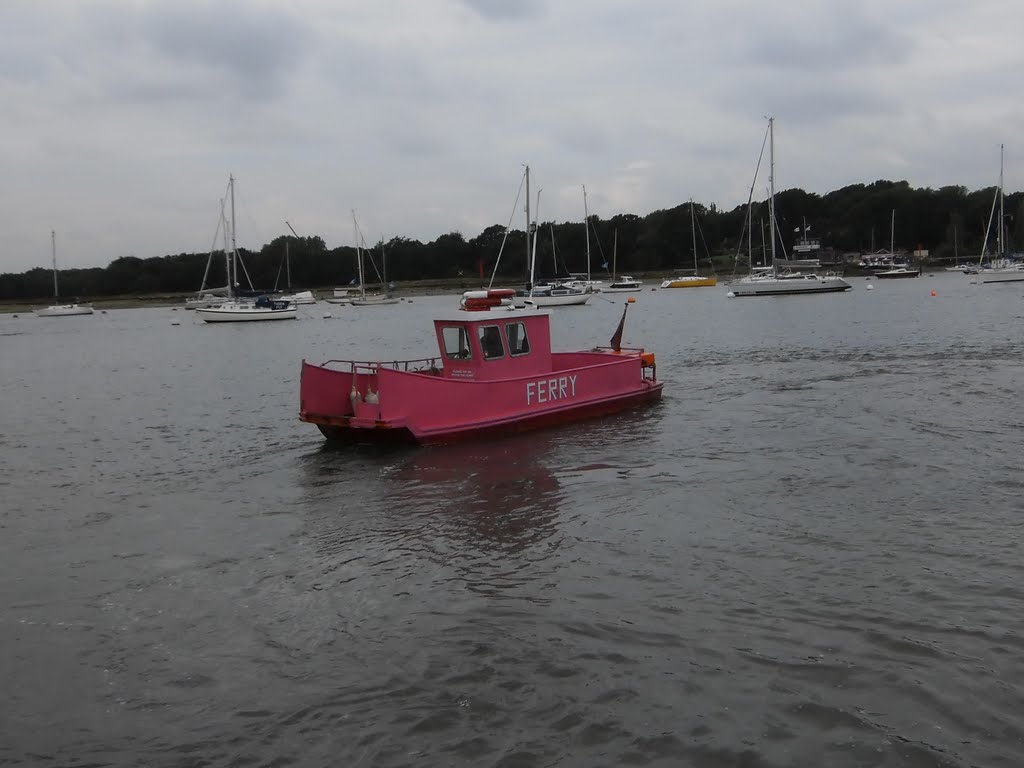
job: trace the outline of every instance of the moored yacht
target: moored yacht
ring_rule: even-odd
[[[812,272],[781,270],[776,265],[776,248],[777,226],[775,214],[774,163],[774,118],[768,118],[769,164],[769,224],[772,262],[771,266],[753,269],[750,274],[729,284],[729,294],[736,297],[753,296],[786,295],[841,292],[851,290],[852,286],[839,275],[829,272],[819,274]]]
[[[696,239],[696,222],[693,202],[691,198],[690,203],[690,209],[693,257],[694,261],[693,274],[667,279],[661,283],[661,289],[679,288],[712,287],[717,285],[717,275],[699,275],[698,270]]]
[[[91,304],[76,303],[53,304],[47,307],[34,310],[34,314],[39,317],[89,315],[94,314],[94,309]],[[59,299],[58,279],[55,240],[55,231],[51,229],[52,265],[54,292],[54,298]]]
[[[215,306],[199,307],[195,309],[197,317],[209,323],[268,321],[297,318],[297,310],[295,306],[286,301],[276,301],[265,295],[250,298],[237,296],[234,288],[237,284],[239,255],[236,244],[234,195],[234,178],[229,176],[229,187],[231,206],[231,250],[225,249],[228,281],[228,295],[227,300]]]

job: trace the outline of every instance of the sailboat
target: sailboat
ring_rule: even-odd
[[[613,236],[613,254],[612,279],[608,286],[604,288],[602,292],[613,293],[635,292],[642,290],[642,282],[627,275],[617,276],[617,228]]]
[[[584,204],[584,220],[586,243],[586,258],[587,270],[586,274],[570,274],[570,279],[562,282],[564,286],[587,292],[601,292],[604,286],[603,281],[591,279],[590,225],[585,184],[582,188]],[[552,248],[554,253],[554,237],[552,228]]]
[[[349,303],[354,306],[378,306],[398,304],[400,300],[389,293],[373,292],[367,293],[365,287],[363,257],[368,249],[360,246],[365,244],[353,209],[352,213],[356,242],[359,283],[359,296],[351,298]],[[383,261],[383,241],[382,244],[382,266],[385,275],[379,277],[386,287],[386,265]]]
[[[80,304],[76,303],[64,304],[55,304],[34,311],[35,316],[59,316],[90,315],[94,313],[94,308],[89,304]],[[59,300],[58,279],[57,272],[55,238],[55,231],[51,230],[52,260],[53,264],[54,298]]]
[[[234,177],[229,175],[229,186],[231,206],[231,250],[225,249],[228,290],[228,301],[217,306],[196,308],[196,315],[206,322],[244,322],[295,319],[298,311],[295,306],[286,301],[275,301],[264,295],[258,296],[255,300],[237,296],[235,289],[239,259],[236,242],[234,192]]]
[[[1000,144],[1000,170],[999,183],[994,200],[978,266],[979,270],[978,274],[982,283],[1015,282],[1024,280],[1024,263],[1013,259],[1009,258],[1006,243],[1003,185],[1004,175],[1004,145]],[[996,246],[997,256],[989,261],[988,269],[984,264],[985,254],[991,231],[997,202],[999,211],[998,227],[996,233]]]
[[[774,117],[769,117],[768,122],[769,156],[770,160],[769,183],[769,219],[771,263],[770,267],[758,268],[746,276],[730,283],[730,296],[762,296],[796,294],[841,292],[849,290],[853,287],[834,272],[820,274],[804,272],[781,271],[776,264],[776,245],[777,225],[774,206],[775,191],[774,186]]]
[[[893,209],[891,217],[890,246],[890,250],[891,262],[886,269],[874,272],[874,277],[881,279],[915,278],[920,276],[920,269],[912,269],[905,263],[896,263],[895,258],[894,233],[895,209]]]
[[[692,246],[694,258],[694,275],[682,276],[663,281],[660,288],[708,287],[717,285],[716,275],[704,276],[697,274],[698,268],[696,238],[696,222],[694,214],[694,206],[691,198],[690,203],[691,231],[692,231]]]
[[[284,265],[286,273],[286,289],[288,293],[280,297],[280,300],[287,301],[292,304],[316,304],[316,297],[311,290],[306,290],[294,292],[292,290],[290,275],[290,248],[289,250],[290,238],[285,237],[285,252]],[[285,222],[294,237],[299,237],[288,221]],[[280,271],[280,266],[278,272],[278,278]],[[275,281],[275,291],[276,289],[276,279]]]
[[[535,273],[537,230],[536,222],[531,219],[530,211],[529,166],[526,166],[525,173],[526,203],[525,209],[527,221],[526,232],[526,240],[527,262],[529,266],[529,281],[525,288],[518,291],[513,300],[515,307],[525,307],[529,303],[541,307],[582,305],[587,303],[593,294],[590,292],[558,284],[543,286],[535,285]],[[539,209],[540,189],[537,194],[537,209]]]

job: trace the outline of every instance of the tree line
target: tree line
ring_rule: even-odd
[[[822,196],[795,188],[776,193],[775,207],[781,246],[788,254],[804,226],[832,254],[863,253],[890,247],[890,219],[895,210],[895,245],[897,250],[928,249],[932,261],[978,259],[988,229],[996,188],[968,191],[965,187],[913,188],[905,181],[881,181],[847,186]],[[731,271],[736,260],[746,264],[748,247],[760,249],[766,237],[768,206],[764,200],[753,203],[722,212],[715,205],[693,204],[693,229],[689,202],[641,216],[623,213],[608,219],[590,215],[590,272],[603,275],[611,271],[614,259],[618,273],[693,269],[693,239],[696,231],[697,257],[701,270]],[[489,278],[497,263],[497,280],[504,284],[524,281],[528,268],[524,232],[493,225],[468,241],[460,232],[444,233],[428,244],[400,236],[369,248],[364,263],[367,284],[432,279],[459,279],[474,286]],[[219,253],[182,253],[153,258],[117,257],[106,267],[59,270],[62,296],[96,297],[122,295],[190,293],[198,290],[209,260],[208,287],[227,285],[225,258]],[[238,249],[249,280],[240,270],[239,283],[246,289],[250,281],[257,290],[285,289],[288,271],[293,289],[352,284],[358,273],[355,247],[345,246],[329,249],[321,237],[280,236],[256,251]],[[540,223],[537,228],[537,275],[548,276],[587,272],[587,239],[582,222]],[[22,273],[0,274],[0,300],[45,298],[52,295],[52,270],[37,267]],[[1006,250],[1019,251],[1024,243],[1024,193],[1017,192],[1004,197]]]

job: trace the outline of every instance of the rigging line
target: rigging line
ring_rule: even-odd
[[[750,188],[747,205],[748,219],[750,214],[754,189],[756,185],[757,178],[767,143],[771,126],[770,124],[766,130]],[[739,258],[742,248],[742,235],[739,243],[738,243],[736,255],[734,259],[734,266],[733,277],[735,277],[738,268]],[[752,231],[748,231],[748,237],[752,237]]]
[[[379,281],[383,286],[384,281],[379,270],[377,268],[374,260],[372,256],[372,251],[367,247],[365,238],[357,221],[356,222],[356,228],[363,251],[365,251],[369,258]]]
[[[499,251],[490,280],[488,284],[489,289],[492,287],[504,248],[509,234],[513,219],[518,212],[518,203],[522,193],[526,176],[524,171],[509,220],[506,226],[505,231]]]
[[[235,257],[238,262],[242,266],[243,272],[249,285],[250,290],[255,290],[252,282],[246,267],[239,251],[236,249],[235,253]]]
[[[705,248],[705,250],[709,263],[713,265],[709,248],[704,235],[703,230],[699,222],[699,218],[695,216],[694,221],[696,225],[697,231],[700,236],[701,241]],[[695,258],[696,260],[696,253]]]
[[[999,195],[999,188],[997,187],[993,200],[988,223],[979,260],[979,266],[983,264],[993,220],[996,205]]]
[[[238,191],[236,186],[236,194],[239,199],[239,208],[241,208],[248,224],[251,224],[250,232],[255,236],[252,238],[259,242],[266,242],[266,238],[261,234],[259,226],[253,217],[251,210],[242,192]]]
[[[211,246],[208,259],[199,291],[201,293],[206,287],[206,283],[214,253],[216,249],[217,240],[220,234],[222,224],[224,220],[224,212],[225,200],[221,197],[220,204],[220,215]],[[227,283],[230,283],[230,277],[228,277]]]
[[[604,268],[608,274],[612,274],[607,270],[607,261],[604,255],[601,245],[596,226],[596,224],[591,224],[594,233],[595,239],[595,243],[597,244],[598,250],[602,258],[602,262],[605,266]]]

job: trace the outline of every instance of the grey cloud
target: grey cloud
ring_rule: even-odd
[[[846,7],[836,6],[825,14],[821,24],[807,24],[793,23],[792,17],[767,21],[767,26],[759,24],[749,30],[753,34],[741,44],[745,60],[750,64],[775,70],[829,72],[868,66],[890,67],[905,61],[911,53],[912,40],[893,25],[861,15],[856,6]]]
[[[542,3],[538,0],[461,0],[462,4],[468,7],[484,18],[492,20],[522,19],[542,16],[544,9]]]
[[[177,2],[159,5],[143,19],[142,26],[149,41],[167,58],[180,67],[191,69],[198,66],[224,76],[244,96],[256,100],[272,99],[285,88],[288,76],[296,70],[303,57],[303,48],[312,33],[290,16],[278,11],[255,11],[249,4],[237,3],[217,4]],[[198,83],[201,89],[210,83]],[[226,98],[232,93],[221,93]]]
[[[826,81],[812,76],[781,79],[777,76],[765,75],[746,83],[744,91],[734,91],[738,94],[745,91],[753,115],[773,115],[790,124],[822,125],[840,120],[850,115],[858,115],[862,117],[892,116],[902,111],[899,101],[884,91],[873,87],[871,82],[860,82],[853,79],[847,83],[837,77]],[[763,82],[761,88],[752,88],[759,80]]]

